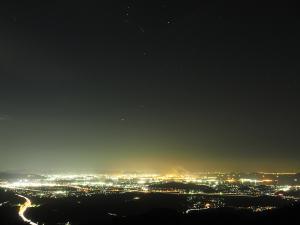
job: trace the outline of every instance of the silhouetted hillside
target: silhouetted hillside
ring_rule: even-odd
[[[233,225],[262,225],[260,224],[269,225],[275,225],[273,224],[285,225],[291,223],[298,224],[292,221],[299,221],[300,204],[295,206],[280,209],[258,213],[253,212],[250,210],[241,210],[232,208],[212,209],[199,211],[195,211],[191,213],[187,214],[183,214],[178,212],[174,210],[164,209],[159,209],[151,211],[145,214],[136,216],[132,216],[125,218],[117,218],[114,220],[114,224],[156,224],[172,225],[176,224],[189,225],[226,225],[224,224]]]

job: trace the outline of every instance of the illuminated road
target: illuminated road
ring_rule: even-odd
[[[30,219],[26,218],[24,214],[28,208],[32,206],[30,199],[27,198],[27,197],[20,195],[16,195],[18,196],[25,199],[26,201],[25,203],[20,206],[19,211],[19,215],[23,221],[30,224],[31,225],[38,225],[38,224],[31,221]]]

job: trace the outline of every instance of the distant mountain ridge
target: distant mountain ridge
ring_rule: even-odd
[[[167,190],[173,189],[174,190],[190,190],[201,191],[207,193],[212,193],[216,191],[213,188],[206,185],[202,185],[191,183],[173,182],[165,182],[163,183],[159,183],[150,185],[149,187],[150,189]]]
[[[0,172],[0,180],[5,180],[9,181],[19,179],[41,179],[45,178],[44,176],[35,174],[20,173],[8,172]]]

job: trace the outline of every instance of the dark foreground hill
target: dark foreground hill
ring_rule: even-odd
[[[292,206],[283,208],[259,213],[255,213],[249,210],[239,210],[231,208],[213,209],[200,211],[196,211],[192,213],[186,214],[179,213],[173,210],[163,209],[157,209],[142,215],[128,217],[126,218],[116,218],[113,222],[113,224],[127,224],[125,225],[134,224],[154,224],[175,225],[179,224],[186,225],[228,225],[262,225],[260,224],[268,225],[272,225],[277,224],[281,225],[294,224],[298,224],[299,220],[300,204]]]
[[[249,209],[242,209],[235,207],[208,209],[196,211],[190,211],[186,214],[180,207],[185,202],[184,195],[148,194],[127,193],[123,194],[97,195],[90,198],[84,197],[71,197],[58,199],[54,198],[46,199],[40,199],[32,197],[33,202],[40,204],[40,207],[30,209],[26,212],[26,216],[34,221],[39,221],[39,224],[52,225],[64,225],[68,220],[73,225],[95,225],[99,224],[103,225],[107,224],[116,225],[148,224],[181,225],[220,225],[218,224],[241,225],[269,225],[278,224],[282,225],[291,224],[298,224],[300,212],[300,203],[295,203],[275,209],[261,212],[254,212]],[[23,201],[12,192],[0,190],[0,225],[19,225],[24,224],[18,215],[18,204]],[[133,197],[138,195],[141,199],[145,198],[144,202]]]
[[[216,209],[197,211],[188,214],[184,214],[170,209],[154,209],[142,215],[134,215],[126,217],[111,217],[108,219],[103,220],[100,215],[98,217],[89,217],[88,213],[85,218],[78,218],[70,224],[87,225],[94,224],[92,225],[101,224],[124,225],[141,224],[154,225],[158,224],[171,225],[179,224],[186,225],[223,225],[227,224],[232,225],[262,225],[260,224],[269,225],[277,224],[284,225],[294,223],[291,221],[299,221],[300,204],[295,206],[269,211],[268,212],[254,213],[248,210],[238,210],[231,208]],[[7,225],[24,225],[24,224],[17,215],[17,208],[5,207],[0,207],[0,224]],[[46,224],[50,225],[52,222]]]

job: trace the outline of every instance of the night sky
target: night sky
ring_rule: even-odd
[[[22,1],[0,1],[0,170],[47,171],[106,171],[110,170],[137,171],[167,171],[178,168],[194,171],[300,171],[300,57],[300,20],[297,7],[287,3],[262,5],[261,1],[211,1],[187,0],[183,1],[161,0],[144,1],[132,0],[102,0],[95,3],[68,1]]]

